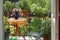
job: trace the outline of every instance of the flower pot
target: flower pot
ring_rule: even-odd
[[[23,16],[29,16],[29,14],[28,10],[24,9],[22,11]]]
[[[27,16],[28,18],[28,22],[30,22],[30,15],[28,10],[24,9],[23,8],[21,15],[23,16]]]
[[[42,37],[43,37],[43,40],[48,40],[47,35],[44,34]]]

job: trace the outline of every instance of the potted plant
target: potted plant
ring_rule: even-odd
[[[43,40],[50,40],[51,38],[51,18],[49,18],[47,17],[42,23],[42,25],[43,29],[41,30],[43,30],[42,33]],[[47,21],[47,19],[48,19],[48,20]]]

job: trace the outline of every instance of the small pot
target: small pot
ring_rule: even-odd
[[[48,39],[46,34],[44,34],[42,35],[43,39],[44,40],[48,40]]]
[[[23,16],[29,16],[29,14],[28,10],[24,9],[22,10]]]

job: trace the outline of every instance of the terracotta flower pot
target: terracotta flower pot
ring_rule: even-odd
[[[30,22],[30,15],[28,10],[24,9],[22,11],[22,16],[27,16],[28,18],[28,22]]]
[[[24,9],[22,11],[23,16],[29,16],[29,14],[28,10]]]
[[[41,37],[43,37],[43,40],[48,40],[47,36],[45,34]]]

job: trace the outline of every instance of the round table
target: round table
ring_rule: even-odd
[[[22,35],[20,31],[19,33],[19,27],[23,26],[23,27],[27,25],[27,20],[24,18],[20,18],[16,19],[12,18],[10,18],[6,21],[11,25],[15,25],[16,26],[16,30],[14,34],[17,35],[15,34]]]

